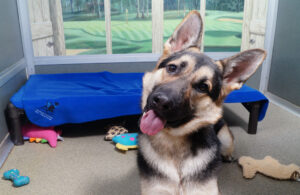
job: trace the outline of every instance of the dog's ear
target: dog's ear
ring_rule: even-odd
[[[203,24],[202,19],[199,12],[195,11],[191,11],[183,20],[177,27],[170,38],[168,39],[164,45],[164,55],[168,55],[173,53],[187,48],[193,46],[200,48],[201,44],[202,34]]]
[[[225,95],[229,94],[232,90],[239,89],[242,87],[243,83],[247,81],[247,80],[257,69],[263,62],[266,56],[266,52],[264,50],[260,49],[252,49],[237,54],[233,56],[219,61],[220,62],[217,63],[222,65],[223,73],[223,91],[224,95]]]

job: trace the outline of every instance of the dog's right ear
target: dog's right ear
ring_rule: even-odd
[[[175,52],[186,49],[187,48],[193,46],[200,48],[201,45],[202,35],[203,24],[202,19],[199,12],[197,11],[191,11],[183,20],[177,27],[170,38],[168,39],[164,45],[164,54],[162,55],[169,55]]]

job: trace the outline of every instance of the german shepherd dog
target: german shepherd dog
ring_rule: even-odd
[[[183,195],[206,194],[210,195],[219,194],[216,173],[221,161],[221,154],[226,158],[230,159],[233,151],[233,136],[222,118],[222,103],[226,96],[233,90],[241,88],[243,84],[256,70],[263,61],[266,55],[265,50],[255,49],[245,51],[226,59],[215,61],[200,51],[203,24],[200,14],[196,11],[192,11],[185,17],[165,44],[163,54],[158,61],[156,66],[152,72],[147,72],[143,78],[143,84],[142,103],[143,115],[140,120],[140,128],[143,133],[139,138],[138,164],[141,182],[141,194],[146,195],[159,195],[163,194],[174,195]]]

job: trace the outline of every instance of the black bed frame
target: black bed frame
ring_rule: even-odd
[[[12,142],[16,145],[23,145],[24,143],[22,133],[22,124],[26,122],[27,118],[25,113],[23,109],[16,108],[10,101],[5,111],[6,118],[9,130],[10,135]],[[262,101],[256,101],[258,102],[254,102],[242,103],[242,104],[249,112],[248,130],[248,134],[256,134],[257,130],[258,119],[259,113],[262,103]]]

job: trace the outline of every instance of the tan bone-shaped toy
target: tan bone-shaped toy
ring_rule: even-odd
[[[254,159],[251,157],[246,156],[242,156],[241,158],[240,156],[238,163],[242,166],[243,170],[243,176],[246,178],[250,179],[254,177],[256,173],[257,172],[261,173],[265,175],[276,179],[285,180],[293,180],[300,181],[300,167],[294,164],[285,165],[281,164],[275,159],[270,156],[266,156],[264,159],[260,160]]]

